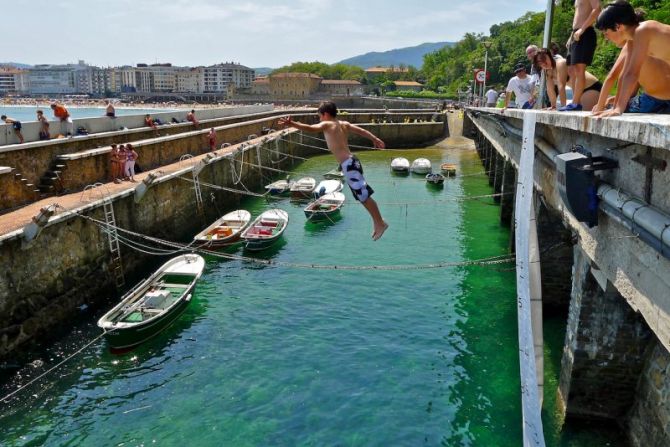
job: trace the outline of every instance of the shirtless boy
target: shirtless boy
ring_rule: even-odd
[[[11,124],[14,131],[14,132],[18,138],[20,144],[24,143],[24,138],[21,131],[22,127],[22,126],[21,122],[12,118],[5,116],[7,115],[1,115],[0,120],[4,121],[7,124]]]
[[[572,33],[567,43],[568,51],[567,61],[569,77],[574,80],[574,95],[572,103],[560,108],[559,111],[575,111],[582,110],[582,95],[585,89],[586,83],[586,67],[592,63],[597,43],[597,37],[593,25],[601,10],[600,4],[600,0],[575,0],[575,10]]]
[[[346,180],[355,199],[362,203],[373,219],[374,228],[372,235],[373,240],[378,240],[389,226],[383,219],[376,203],[370,196],[375,192],[366,182],[363,176],[363,170],[359,159],[349,151],[348,136],[350,132],[364,137],[372,141],[375,148],[381,149],[385,148],[384,142],[368,131],[346,121],[337,120],[337,107],[333,102],[327,101],[320,104],[318,111],[320,122],[314,125],[309,125],[294,121],[289,116],[279,119],[279,125],[293,127],[303,131],[318,133],[323,132],[329,149],[340,164]]]
[[[602,117],[617,116],[624,112],[641,113],[670,113],[670,26],[653,20],[643,21],[643,13],[634,9],[627,1],[619,0],[610,4],[602,11],[596,23],[596,27],[603,32],[604,36],[622,50],[604,82],[598,103],[593,109],[594,115]],[[612,109],[605,110],[609,92],[618,79],[618,89]],[[637,91],[640,86],[645,92],[631,99]]]

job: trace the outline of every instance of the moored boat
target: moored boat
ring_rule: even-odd
[[[105,331],[105,336],[110,346],[116,350],[132,348],[158,334],[176,320],[188,305],[191,300],[194,287],[201,275],[205,265],[205,260],[197,254],[186,254],[174,258],[165,263],[153,274],[122,297],[121,302],[99,319],[98,326]]]
[[[322,175],[325,179],[340,180],[344,177],[342,170],[338,167]]]
[[[439,186],[443,186],[445,178],[442,174],[436,173],[430,173],[426,175],[426,182],[431,185]]]
[[[338,192],[342,190],[343,186],[342,182],[338,180],[322,180],[316,187],[313,192],[314,197],[317,198],[330,193]]]
[[[304,210],[306,217],[311,220],[319,220],[334,216],[340,212],[345,200],[344,194],[340,192],[332,192],[334,193],[325,194],[309,204]]]
[[[418,158],[412,162],[411,167],[411,171],[416,174],[426,174],[431,172],[432,168],[431,162],[425,158]]]
[[[239,240],[242,231],[248,227],[251,221],[251,214],[245,210],[237,210],[229,213],[218,219],[213,223],[194,237],[196,246],[215,249],[229,245]]]
[[[443,163],[440,165],[441,173],[447,177],[452,177],[456,175],[456,164],[448,163]]]
[[[292,184],[287,175],[286,179],[276,181],[270,184],[265,186],[265,188],[269,193],[271,195],[283,195],[289,192]]]
[[[311,197],[316,185],[316,180],[311,177],[303,177],[292,184],[290,188],[291,198],[296,199],[307,199],[311,198]]]
[[[245,248],[249,250],[256,251],[262,250],[269,247],[281,237],[285,230],[289,221],[289,217],[285,210],[277,209],[272,209],[264,212],[255,219],[251,225],[243,232],[241,236],[245,241]]]
[[[394,173],[401,174],[408,174],[410,169],[410,164],[408,160],[403,157],[394,158],[391,162],[391,169]]]

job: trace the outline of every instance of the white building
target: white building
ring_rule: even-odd
[[[91,74],[88,66],[82,60],[77,64],[53,65],[37,65],[29,70],[29,93],[34,94],[59,94],[90,93],[92,89]]]
[[[204,89],[204,67],[188,68],[190,67],[180,67],[176,72],[176,85],[175,92],[186,93],[203,93]]]
[[[254,70],[242,65],[233,63],[224,63],[210,66],[204,68],[204,92],[213,92],[211,93],[227,92],[231,84],[236,88],[240,89],[251,88],[255,73]]]
[[[28,91],[28,71],[14,68],[0,68],[0,94],[12,93],[16,94],[25,93]]]

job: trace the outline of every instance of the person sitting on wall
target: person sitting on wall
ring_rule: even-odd
[[[20,121],[10,118],[5,115],[1,115],[0,118],[3,121],[7,124],[11,124],[14,131],[19,140],[19,144],[22,144],[24,142],[24,138],[21,131],[22,127],[22,125]]]
[[[515,97],[515,102],[523,109],[531,109],[536,101],[533,95],[535,89],[535,85],[531,77],[527,73],[524,64],[518,64],[515,68],[515,76],[510,79],[507,86],[503,113],[509,105],[511,94],[514,93]]]
[[[191,110],[191,111],[187,113],[186,118],[187,121],[192,122],[195,128],[197,129],[199,125],[199,121],[197,119],[195,115],[195,110]]]
[[[603,32],[604,37],[622,49],[614,65],[607,76],[597,104],[593,109],[594,115],[602,117],[618,116],[624,112],[635,113],[670,113],[670,42],[670,26],[653,20],[644,21],[644,11],[636,10],[626,0],[618,0],[607,5],[600,14],[596,22],[596,28]],[[609,93],[617,80],[618,84],[617,93],[613,100],[613,108],[605,111]],[[640,86],[645,91],[634,97]]]
[[[575,84],[573,79],[569,77],[568,69],[566,59],[559,55],[552,56],[551,50],[545,48],[538,51],[534,59],[534,64],[537,68],[538,72],[545,71],[546,90],[549,97],[550,105],[548,109],[555,110],[557,105],[557,94],[559,97],[563,106],[567,105],[566,85],[570,85],[574,92]],[[585,73],[586,84],[582,96],[581,103],[584,110],[591,110],[597,102],[602,86],[599,80],[592,74],[587,71]]]
[[[111,118],[115,118],[115,109],[111,101],[109,101],[107,102],[106,111],[106,116]]]
[[[37,110],[36,112],[37,116],[37,120],[40,124],[39,137],[40,140],[50,140],[49,123],[42,110]]]
[[[157,130],[157,126],[154,121],[151,117],[150,114],[146,114],[144,120],[145,126],[151,127],[152,129]]]

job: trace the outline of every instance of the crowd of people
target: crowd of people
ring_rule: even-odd
[[[116,183],[120,183],[124,181],[136,182],[135,178],[136,162],[139,157],[137,152],[131,143],[127,143],[125,144],[112,144],[110,154],[110,180]]]
[[[643,11],[636,9],[626,0],[617,0],[601,8],[599,0],[576,0],[572,31],[567,44],[567,57],[561,56],[559,45],[552,43],[549,48],[539,48],[533,44],[526,48],[526,55],[532,66],[529,73],[524,62],[515,67],[514,73],[500,97],[493,87],[485,93],[486,106],[507,108],[513,95],[517,107],[524,109],[535,108],[563,111],[590,111],[593,115],[603,117],[616,116],[625,113],[659,113],[670,114],[670,26],[653,20],[645,20]],[[622,50],[603,83],[587,69],[592,64],[597,44],[595,27],[602,33],[603,37]],[[546,97],[537,105],[540,79],[544,72]],[[615,96],[609,96],[616,83],[617,89]],[[573,94],[571,102],[567,92],[569,87]]]

